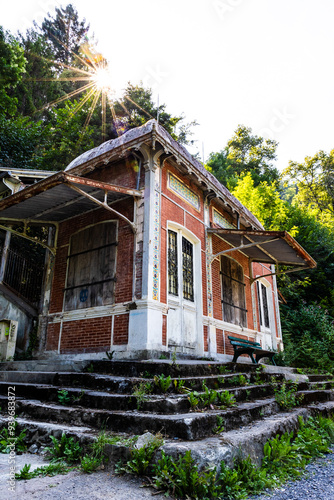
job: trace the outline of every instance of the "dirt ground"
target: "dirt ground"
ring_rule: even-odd
[[[10,500],[14,499],[23,500],[41,499],[42,500],[72,500],[76,499],[81,500],[115,499],[120,500],[139,500],[151,498],[161,500],[167,498],[162,494],[156,494],[157,492],[150,488],[142,487],[142,482],[138,479],[134,477],[121,477],[113,474],[112,470],[100,471],[90,474],[84,474],[74,470],[66,475],[58,475],[53,477],[35,478],[29,480],[15,481],[15,492],[10,491],[8,482],[9,478],[9,465],[8,463],[9,455],[4,454],[0,454],[0,500]],[[31,464],[31,470],[48,463],[40,456],[31,454],[24,454],[20,455],[16,455],[16,469],[17,473],[25,464]]]

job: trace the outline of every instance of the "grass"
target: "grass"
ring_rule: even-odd
[[[145,475],[151,486],[160,492],[164,491],[168,494],[177,498],[198,499],[233,499],[237,500],[246,499],[251,495],[260,493],[267,488],[271,488],[284,484],[288,479],[300,477],[307,463],[317,457],[329,452],[329,445],[334,442],[334,422],[330,419],[319,416],[315,418],[309,418],[306,422],[299,416],[299,430],[295,433],[291,432],[276,436],[265,444],[263,461],[261,467],[255,466],[249,457],[236,459],[232,468],[228,468],[224,462],[220,463],[219,471],[216,467],[208,467],[203,470],[199,469],[190,451],[186,451],[184,455],[180,455],[176,458],[168,455],[162,450],[160,460],[153,464],[152,459],[159,445],[150,448],[144,447],[137,451],[127,463],[118,465],[118,472],[125,472],[138,475]],[[217,420],[217,433],[223,426],[223,420]]]

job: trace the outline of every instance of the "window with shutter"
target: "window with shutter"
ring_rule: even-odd
[[[67,279],[65,291],[64,307],[66,311],[97,306],[112,304],[114,301],[114,291],[117,241],[117,222],[104,222],[84,229],[73,235],[70,242],[70,252],[68,256],[68,266]]]
[[[245,295],[244,273],[242,266],[234,260],[225,256],[221,256],[221,266],[222,288],[222,300],[223,318],[225,322],[247,327],[247,321]]]

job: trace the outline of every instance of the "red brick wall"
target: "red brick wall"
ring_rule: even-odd
[[[217,353],[222,354],[224,354],[224,335],[223,330],[217,329],[216,330],[216,337],[217,349]]]
[[[203,327],[204,344],[204,351],[207,352],[208,352],[209,348],[208,341],[208,327],[209,326],[205,325]]]
[[[167,246],[167,221],[172,221],[179,224],[187,229],[199,238],[201,247],[202,276],[203,296],[203,313],[207,315],[206,268],[205,254],[203,250],[205,251],[205,225],[201,222],[204,218],[202,194],[194,184],[186,177],[182,177],[172,165],[165,161],[162,171],[162,187],[161,208],[161,285],[160,298],[161,302],[166,303],[168,286],[167,279],[167,256],[166,252]],[[178,196],[172,191],[168,189],[168,179],[169,171],[181,180],[193,191],[199,195],[200,199],[200,211],[196,210],[193,206]]]
[[[123,345],[128,343],[128,334],[129,318],[129,314],[123,314],[121,315],[116,315],[114,319],[114,325],[113,344],[116,345]]]
[[[166,315],[162,315],[162,345],[166,346],[167,344],[167,317]]]
[[[58,348],[59,337],[60,329],[60,323],[57,323],[48,325],[47,334],[46,350],[57,350]]]
[[[64,322],[63,324],[60,349],[62,354],[71,352],[80,353],[89,352],[106,351],[110,349],[111,339],[111,317],[102,317],[98,318],[86,319],[68,322]]]

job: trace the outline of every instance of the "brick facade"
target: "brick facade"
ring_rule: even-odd
[[[114,346],[120,350],[126,350],[131,339],[129,334],[130,316],[137,308],[136,302],[146,300],[142,295],[143,284],[147,285],[147,277],[142,273],[152,241],[145,244],[144,233],[145,222],[143,218],[147,215],[146,203],[147,189],[145,182],[147,171],[142,166],[139,173],[138,162],[130,158],[121,160],[94,170],[86,175],[92,179],[134,189],[145,187],[145,196],[137,201],[129,195],[111,206],[131,221],[140,213],[141,221],[135,236],[128,222],[103,208],[97,208],[60,223],[59,228],[49,311],[49,323],[47,335],[47,349],[55,351],[60,345],[60,353],[76,353],[103,352]],[[160,219],[159,252],[159,300],[155,304],[160,315],[160,325],[155,337],[162,350],[169,344],[169,323],[173,308],[169,309],[168,280],[168,226],[180,228],[181,234],[191,235],[196,246],[196,267],[194,271],[194,283],[200,287],[200,297],[195,304],[196,324],[201,337],[202,354],[206,353],[222,355],[234,355],[227,336],[231,335],[243,338],[255,338],[259,327],[259,314],[256,287],[251,287],[250,280],[249,260],[243,253],[236,251],[228,252],[229,257],[237,261],[242,267],[244,275],[247,324],[242,326],[248,331],[244,335],[239,325],[226,325],[222,304],[222,281],[219,256],[211,262],[211,293],[208,297],[207,253],[206,248],[207,242],[205,216],[208,212],[210,227],[217,227],[213,215],[214,208],[226,219],[227,224],[236,224],[230,213],[226,212],[222,203],[215,198],[209,202],[205,197],[205,190],[194,176],[180,173],[178,165],[167,159],[160,166],[160,184],[159,188],[160,198],[159,214]],[[96,307],[89,310],[86,317],[85,309],[77,311],[63,311],[64,290],[66,285],[69,246],[73,234],[91,225],[102,223],[110,220],[116,220],[118,224],[116,259],[116,281],[114,289],[114,299],[108,310]],[[213,255],[231,248],[223,239],[214,233],[211,237]],[[185,192],[191,192],[193,197],[188,198],[170,188],[169,175],[175,176],[184,187]],[[270,276],[267,280],[271,288],[273,313],[276,333],[278,337],[277,315],[273,280]],[[254,276],[269,272],[260,264],[253,264]],[[191,202],[197,195],[199,203],[197,209]],[[210,327],[201,322],[210,316]],[[216,352],[211,352],[215,336]],[[208,300],[213,309],[209,313]]]

